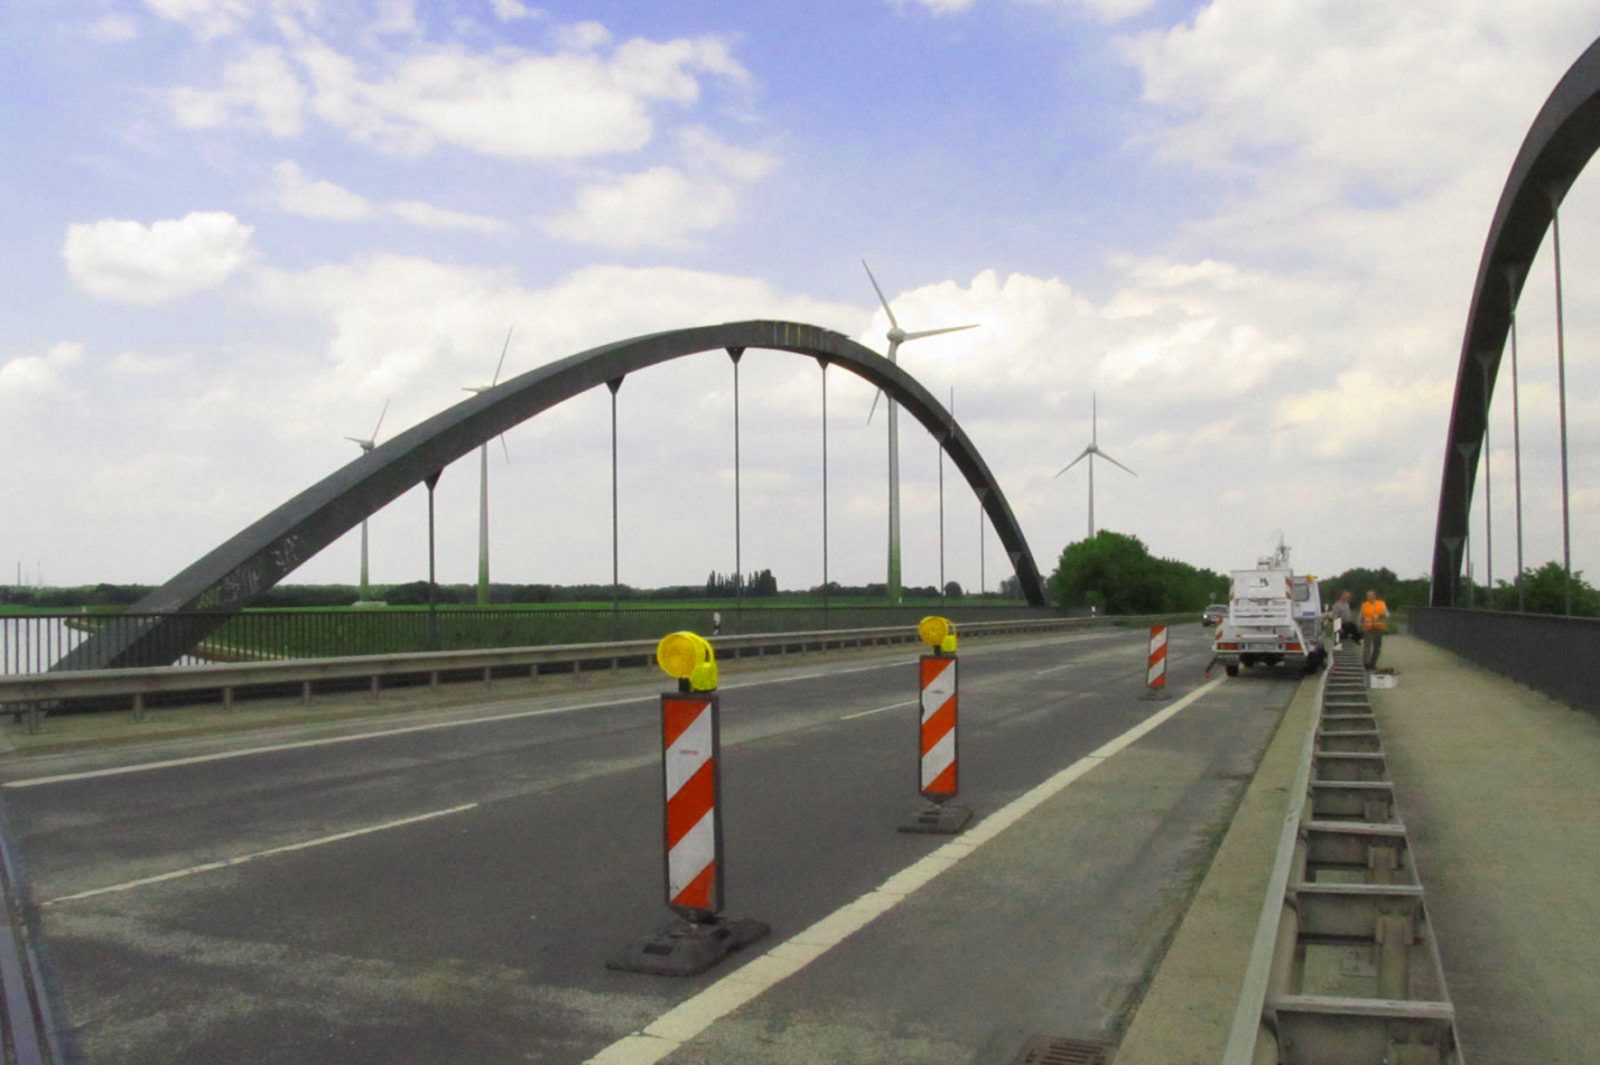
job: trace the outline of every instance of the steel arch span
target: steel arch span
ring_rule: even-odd
[[[1480,264],[1462,346],[1444,454],[1433,555],[1431,603],[1435,606],[1451,606],[1463,559],[1459,550],[1467,536],[1472,490],[1487,426],[1487,412],[1517,302],[1529,267],[1568,189],[1600,146],[1600,42],[1591,44],[1560,80],[1531,125],[1512,166],[1493,217]]]
[[[465,400],[394,437],[300,493],[199,559],[128,611],[181,615],[154,619],[141,632],[95,634],[61,660],[57,669],[88,669],[160,664],[176,659],[171,647],[190,648],[301,564],[400,495],[499,434],[575,395],[670,360],[709,351],[755,348],[792,352],[843,368],[883,390],[940,441],[979,499],[1007,552],[1029,604],[1045,606],[1043,584],[1025,538],[995,478],[968,437],[938,400],[900,367],[840,333],[807,324],[754,320],[652,334],[597,347],[539,367]]]

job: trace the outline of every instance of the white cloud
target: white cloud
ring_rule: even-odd
[[[69,225],[62,252],[70,275],[77,284],[97,297],[135,304],[155,304],[218,286],[246,261],[253,227],[242,224],[228,212],[192,212],[180,219],[159,220],[147,226],[135,221],[106,219],[91,223]]]
[[[285,160],[276,164],[273,168],[277,204],[282,211],[311,218],[341,221],[361,220],[371,217],[374,212],[371,203],[363,197],[332,182],[313,178],[293,161]]]
[[[416,225],[428,228],[464,230],[488,234],[497,234],[510,229],[506,222],[488,216],[443,208],[421,201],[398,201],[388,205],[387,210],[404,220]]]
[[[144,377],[158,376],[170,373],[182,366],[184,362],[182,358],[175,356],[152,356],[129,350],[118,354],[110,363],[112,370],[133,376]]]
[[[1104,22],[1117,22],[1143,12],[1154,6],[1155,0],[1026,0],[1035,5],[1053,4],[1071,9],[1082,9]],[[909,2],[918,4],[938,16],[963,13],[974,7],[978,0],[892,0],[898,8]]]
[[[691,163],[703,169],[720,172],[736,180],[748,182],[758,180],[770,174],[778,164],[776,156],[762,150],[738,147],[727,143],[703,126],[691,126],[677,132],[677,138],[680,149]]]
[[[378,0],[373,28],[377,33],[390,34],[416,35],[419,31],[416,14],[416,0]]]
[[[532,18],[538,15],[537,10],[530,8],[520,0],[490,0],[490,5],[497,18],[507,22]]]
[[[62,392],[61,371],[80,362],[85,349],[81,343],[62,341],[52,346],[46,354],[15,357],[0,365],[0,406],[33,400]]]
[[[86,32],[91,39],[104,43],[121,43],[134,39],[138,32],[137,25],[131,17],[120,13],[107,13],[91,23]]]
[[[502,233],[510,227],[504,221],[484,215],[448,209],[418,200],[395,201],[378,207],[367,198],[330,181],[314,178],[293,161],[283,160],[273,166],[275,199],[280,210],[305,217],[330,221],[367,221],[382,213],[425,228],[462,230],[490,234]]]
[[[955,14],[969,10],[974,6],[977,0],[914,0],[914,2],[926,8],[937,15]],[[903,5],[906,0],[897,0],[897,5]]]
[[[640,149],[654,136],[653,106],[660,104],[692,105],[699,99],[704,78],[743,84],[749,76],[720,37],[664,41],[628,40],[604,56],[597,51],[604,39],[592,33],[577,45],[544,56],[510,48],[479,54],[457,46],[430,46],[393,60],[376,76],[364,74],[356,62],[322,43],[306,38],[296,52],[315,86],[310,105],[319,116],[359,140],[399,154],[424,154],[442,143],[493,156],[526,159],[571,159]]]
[[[225,68],[222,88],[210,91],[180,86],[169,91],[168,99],[178,125],[188,128],[205,129],[227,125],[236,121],[249,128],[260,128],[279,138],[294,136],[301,131],[306,91],[280,49],[268,45],[254,48]]]
[[[694,181],[677,168],[662,166],[580,188],[572,210],[546,220],[543,227],[550,235],[579,243],[615,249],[650,248],[682,248],[691,245],[695,236],[723,225],[736,215],[737,199],[730,187],[716,181]]]
[[[250,0],[144,0],[146,7],[162,18],[183,24],[203,39],[207,39],[232,33],[251,17],[255,6]]]

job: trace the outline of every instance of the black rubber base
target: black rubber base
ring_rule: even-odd
[[[1146,693],[1140,696],[1140,700],[1151,701],[1169,700],[1170,696],[1164,688],[1158,689],[1147,689]]]
[[[770,933],[770,925],[750,919],[731,920],[719,917],[709,922],[694,922],[681,919],[649,936],[631,943],[606,962],[607,969],[667,976],[691,976],[706,971],[732,953],[760,940]]]
[[[929,805],[919,812],[911,822],[899,826],[898,831],[906,833],[937,834],[957,834],[961,832],[972,817],[973,812],[971,808],[961,803],[949,802],[938,805]]]

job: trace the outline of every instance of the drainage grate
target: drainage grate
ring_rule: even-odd
[[[1012,1065],[1110,1065],[1115,1046],[1107,1043],[1069,1038],[1036,1035],[1029,1038]]]

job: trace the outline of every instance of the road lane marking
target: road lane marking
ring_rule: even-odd
[[[905,700],[884,706],[843,716],[839,721],[847,721],[895,709],[917,705],[917,700]]]
[[[1057,672],[1081,664],[1077,662],[1071,662],[1060,665],[1040,670],[1033,671],[1035,676],[1043,675]]]
[[[239,865],[266,857],[320,846],[475,809],[480,804],[473,802],[295,843],[147,877],[58,897],[38,903],[42,907],[117,892]]]
[[[655,701],[658,696],[651,694],[603,701],[521,711],[359,732],[353,734],[297,741],[90,770],[78,771],[0,782],[0,788],[19,789],[158,770],[280,752],[385,738],[392,736],[502,722]],[[904,660],[785,676],[757,678],[722,686],[723,691],[773,684],[820,679],[878,670],[907,668]],[[1037,644],[983,648],[986,653],[998,653],[1054,645],[1058,641]],[[526,697],[476,705],[514,705],[526,702]]]
[[[954,866],[1030,812],[1222,684],[1222,678],[1207,683],[1063,769],[976,824],[955,840],[942,846],[866,893],[722,978],[665,1013],[644,1028],[609,1045],[588,1060],[584,1065],[653,1065],[733,1011],[799,971]]]

